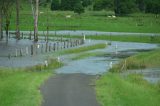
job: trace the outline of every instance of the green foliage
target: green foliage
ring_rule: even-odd
[[[95,0],[94,4],[93,8],[94,6],[94,10],[100,10],[105,9],[114,10],[116,15],[120,15],[118,16],[123,15],[130,14],[139,10],[140,11],[144,12],[153,13],[157,14],[160,13],[160,1],[158,0]]]
[[[135,12],[136,9],[135,0],[115,0],[115,14],[119,16],[120,15],[124,15],[129,14]]]
[[[84,8],[81,3],[76,3],[74,8],[74,12],[79,14],[80,15],[82,13],[84,13]]]
[[[66,10],[75,11],[75,7],[77,10],[76,11],[77,13],[81,13],[82,12],[83,8],[82,3],[85,3],[83,5],[86,5],[84,6],[89,5],[87,3],[89,2],[84,2],[80,0],[53,0],[51,4],[51,10],[63,10],[68,11]],[[81,11],[79,11],[80,9]]]
[[[114,10],[114,0],[95,0],[93,7],[94,10],[101,10],[105,9],[110,10]]]
[[[53,11],[58,10],[61,8],[60,1],[61,0],[52,0],[51,7],[52,12]]]
[[[151,13],[159,14],[160,12],[160,0],[146,0],[146,12]]]
[[[93,0],[81,0],[83,7],[86,7],[92,4]]]

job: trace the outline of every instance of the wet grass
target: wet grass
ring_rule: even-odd
[[[55,59],[54,62],[50,63],[48,67],[46,67],[43,65],[38,65],[33,67],[29,67],[21,69],[1,68],[0,69],[0,106],[40,106],[42,101],[42,96],[40,92],[40,88],[41,84],[43,84],[44,81],[49,78],[49,76],[53,75],[53,73],[52,71],[56,68],[60,67],[62,63],[58,63]]]
[[[151,36],[146,36],[138,35],[140,36],[136,35],[129,36],[127,35],[105,35],[91,36],[87,35],[86,38],[86,39],[101,40],[106,40],[117,41],[128,42],[132,42],[147,43],[160,43],[160,36],[153,36],[153,38],[151,34]],[[62,37],[71,38],[82,38],[82,36],[64,36]]]
[[[152,85],[147,82],[148,81],[143,80],[143,77],[139,75],[130,75],[126,77],[122,77],[117,74],[113,73],[109,73],[105,75],[104,75],[98,80],[96,82],[96,88],[98,99],[101,105],[104,106],[158,106],[160,103],[160,87],[157,85]]]
[[[66,51],[61,52],[61,54],[76,54],[84,52],[98,49],[102,49],[106,47],[106,44],[102,43],[100,44],[96,44],[88,46],[81,47],[72,49],[64,50]]]
[[[130,57],[126,59],[121,61],[120,63],[115,65],[110,71],[115,72],[120,72],[130,69],[138,69],[151,68],[158,67],[156,68],[160,67],[160,50],[158,50],[160,49],[148,52],[140,53],[136,55]]]

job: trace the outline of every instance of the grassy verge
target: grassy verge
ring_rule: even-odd
[[[148,36],[144,36],[140,35],[142,36],[138,35],[140,36],[134,35],[135,36],[131,35],[133,36],[121,35],[100,35],[96,36],[86,36],[87,39],[100,40],[105,40],[118,41],[129,42],[133,42],[148,43],[160,43],[160,36],[153,36],[155,37]],[[62,37],[71,38],[82,38],[82,36],[64,36]]]
[[[98,99],[100,102],[102,106],[158,106],[160,103],[160,85],[154,85],[156,86],[149,84],[144,80],[143,80],[142,76],[138,75],[131,75],[125,78],[118,75],[116,74],[110,73],[106,75],[105,75],[102,77],[96,83],[96,88]]]
[[[23,69],[14,69],[4,68],[0,68],[0,106],[40,106],[42,99],[42,97],[40,93],[40,87],[43,82],[50,76],[54,74],[53,73],[50,69],[52,69],[52,70],[61,66],[61,64],[55,61],[48,65],[50,66],[46,68],[46,67],[43,66],[43,67],[39,65],[36,66]]]
[[[149,106],[156,106],[160,104],[160,83],[154,85],[149,83],[145,80],[144,80],[142,75],[135,74],[131,74],[125,77],[118,74],[118,73],[126,70],[127,69],[137,69],[141,68],[158,67],[160,66],[160,50],[155,50],[153,51],[141,53],[131,57],[127,58],[125,62],[125,60],[123,60],[118,64],[114,66],[113,67],[110,71],[112,71],[110,73],[103,75],[100,79],[96,81],[96,90],[98,99],[102,105],[103,106]],[[124,65],[125,63],[125,70],[121,68],[124,66]]]
[[[115,65],[111,70],[113,72],[119,72],[129,69],[134,69],[149,68],[156,67],[160,67],[160,50],[153,50],[155,51],[146,52],[138,54],[134,56],[132,56],[126,59],[127,60],[122,60],[120,63]],[[126,66],[123,68],[121,67]]]
[[[72,49],[66,50],[60,53],[63,54],[75,54],[88,51],[92,50],[101,49],[105,48],[106,46],[107,45],[103,43],[101,44],[97,44],[89,46],[81,47]]]

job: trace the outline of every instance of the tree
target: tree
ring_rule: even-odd
[[[3,15],[2,6],[0,6],[0,39],[3,39]]]
[[[8,43],[8,31],[9,33],[10,20],[12,11],[12,7],[15,2],[14,0],[1,0],[0,2],[3,15],[5,19],[5,24],[6,38],[6,43]]]
[[[74,12],[79,14],[80,15],[82,13],[84,13],[84,8],[81,3],[76,3],[76,4],[74,8]]]
[[[81,0],[83,8],[84,7],[86,7],[92,4],[93,0]]]
[[[114,11],[115,9],[115,14],[119,16],[120,15],[124,15],[132,13],[135,11],[136,11],[136,7],[135,0],[115,0],[114,3],[115,8]]]
[[[151,13],[158,14],[160,13],[160,0],[148,0],[144,3],[146,3],[146,8],[145,12],[147,13]]]
[[[20,40],[20,36],[19,23],[19,15],[20,3],[19,2],[21,1],[17,0],[16,1],[16,37],[19,41]]]
[[[60,0],[52,0],[51,6],[51,10],[60,10],[61,8],[61,4]]]
[[[34,2],[31,0],[31,4],[33,16],[34,22],[34,41],[37,42],[38,40],[38,22],[39,8],[39,0],[35,0]]]
[[[146,5],[145,0],[136,0],[136,4],[138,9],[142,12],[145,12],[145,7]]]
[[[114,0],[95,0],[93,7],[94,10],[104,10],[102,9],[113,10],[114,8]]]

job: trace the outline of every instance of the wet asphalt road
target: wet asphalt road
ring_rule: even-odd
[[[45,83],[41,88],[41,90],[43,97],[43,101],[42,106],[99,106],[99,105],[96,99],[93,83],[94,83],[95,76],[93,76],[82,74],[60,74],[53,77],[52,77],[47,81]]]

